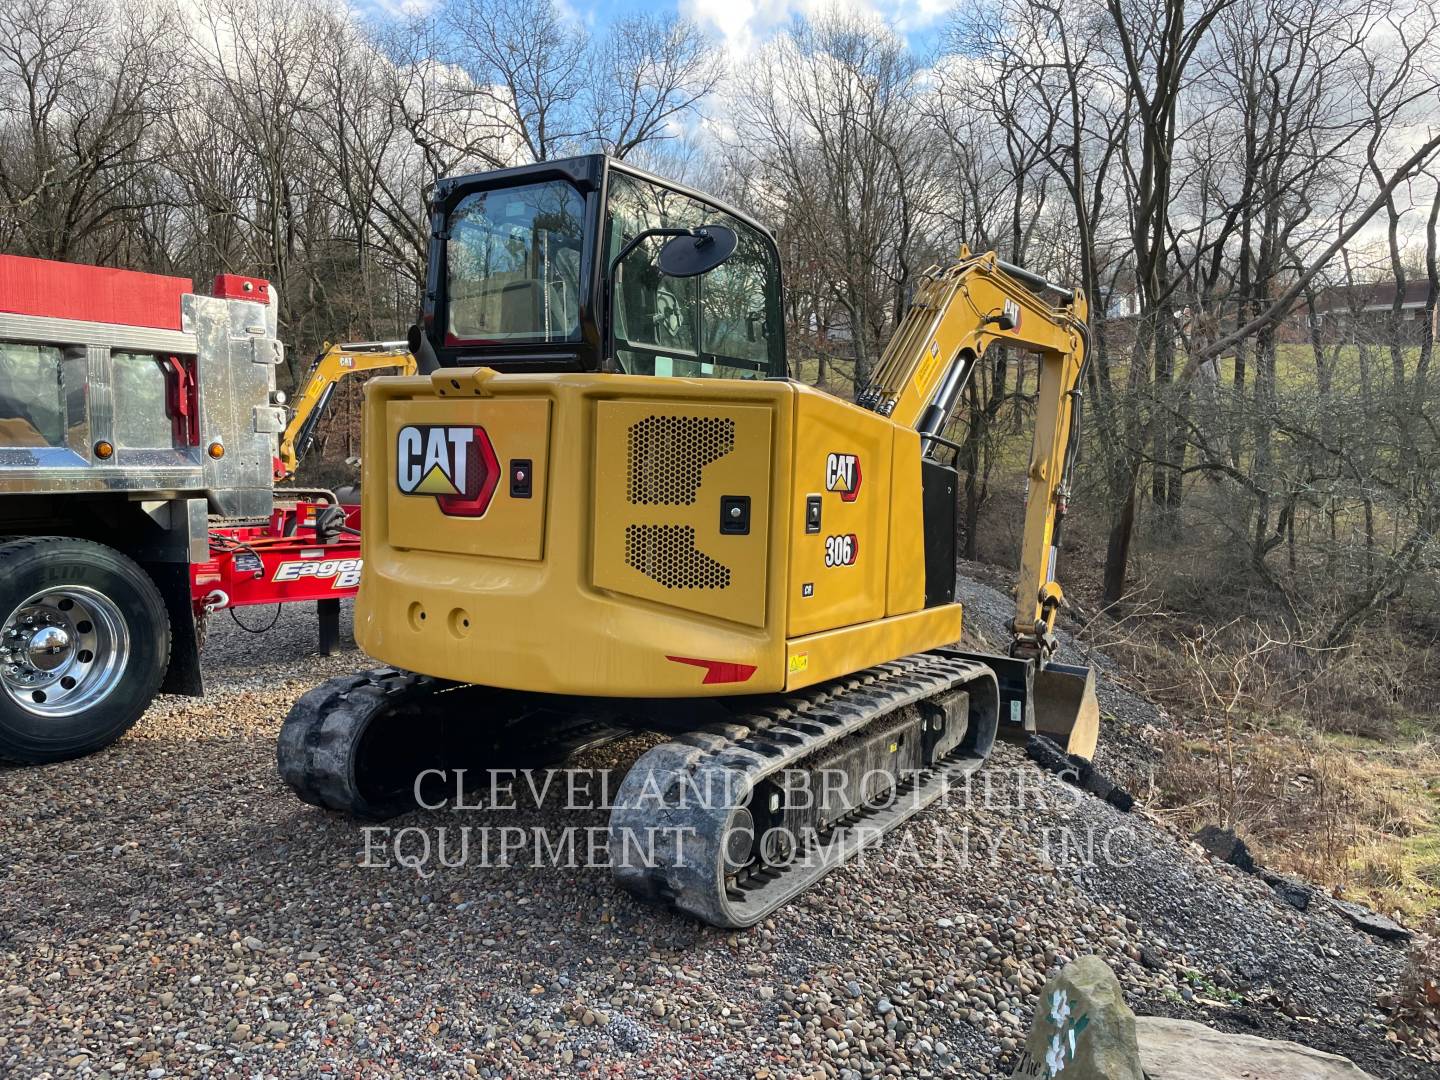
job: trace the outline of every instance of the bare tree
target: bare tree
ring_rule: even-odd
[[[514,143],[508,124],[477,98],[473,81],[461,70],[442,61],[447,47],[444,27],[434,18],[421,15],[388,28],[379,35],[376,46],[387,62],[379,72],[391,139],[374,171],[376,236],[392,263],[418,286],[423,279],[428,230],[427,204],[438,179],[458,172],[499,168],[513,163]]]
[[[632,15],[613,26],[593,53],[589,68],[592,74],[589,92],[593,131],[603,151],[622,158],[650,143],[677,138],[680,126],[718,86],[722,72],[718,52],[694,24],[671,15]]]
[[[736,157],[762,180],[755,189],[770,211],[802,245],[822,281],[828,298],[844,310],[854,358],[854,385],[864,385],[914,272],[917,225],[933,179],[933,145],[918,102],[921,92],[918,66],[900,39],[882,24],[858,15],[831,13],[811,21],[799,20],[747,69],[735,109],[736,126],[744,134],[735,147]]]
[[[308,160],[304,125],[312,120],[318,105],[320,57],[313,44],[325,26],[318,10],[305,0],[237,0],[205,8],[201,17],[204,36],[197,39],[187,74],[192,91],[224,106],[215,113],[221,150],[246,158],[245,190],[236,193],[235,208],[259,241],[250,248],[251,270],[269,278],[282,302],[281,313],[290,333],[302,332],[314,298],[292,285],[292,271],[306,253],[302,221],[312,172],[297,169],[295,163]],[[298,360],[292,351],[289,359],[294,377]]]
[[[175,34],[176,22],[170,10],[141,3],[118,9],[97,0],[19,0],[0,11],[0,243],[6,249],[46,258],[103,258],[116,242],[114,231],[127,229],[157,191],[138,180],[159,161],[159,145],[150,137],[168,108],[174,66],[161,44]]]
[[[1181,101],[1196,57],[1214,22],[1233,0],[1209,0],[1197,7],[1175,0],[1106,0],[1114,49],[1128,86],[1136,120],[1127,137],[1127,153],[1122,157],[1128,197],[1134,277],[1141,305],[1130,355],[1124,406],[1112,412],[1120,432],[1112,443],[1120,450],[1111,473],[1112,522],[1107,548],[1104,597],[1107,604],[1117,603],[1124,594],[1130,546],[1134,530],[1142,456],[1136,449],[1144,440],[1145,422],[1137,405],[1149,380],[1163,388],[1173,380],[1175,355],[1174,246],[1171,218],[1176,147],[1180,132]],[[1153,494],[1158,504],[1169,506],[1178,502],[1179,486],[1171,487],[1172,475],[1156,469]],[[1164,418],[1151,431],[1155,447],[1167,448],[1171,440]]]
[[[505,123],[519,158],[541,161],[573,152],[587,142],[594,131],[584,101],[589,40],[584,28],[565,16],[554,0],[453,0],[444,9],[443,18],[456,40],[452,58],[471,76],[477,97],[476,108],[490,112]]]
[[[1126,127],[1132,117],[1128,82],[1105,54],[1104,22],[1036,0],[959,8],[949,30],[950,61],[938,70],[935,120],[947,137],[946,157],[964,180],[960,238],[980,247],[996,247],[1063,280],[1077,280],[1089,299],[1094,350],[1089,378],[1101,408],[1113,408],[1106,317],[1111,292],[1102,281],[1125,243],[1109,220],[1125,209],[1112,195]],[[966,556],[975,559],[980,505],[986,491],[993,442],[990,427],[1010,397],[1003,353],[981,373],[966,420],[964,441]],[[1053,212],[1046,199],[1046,177],[1056,180],[1064,194],[1064,211],[1039,252],[1031,244]],[[1107,461],[1115,457],[1108,421],[1098,425]],[[1060,269],[1068,252],[1078,275]],[[990,145],[1000,135],[1005,151]]]

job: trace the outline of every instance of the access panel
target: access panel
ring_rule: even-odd
[[[878,619],[886,615],[893,425],[882,417],[821,393],[808,390],[797,395],[791,519],[792,542],[788,582],[788,636],[792,638],[824,630]]]
[[[765,626],[772,417],[769,405],[679,403],[631,399],[596,403],[593,582],[599,588],[755,627]]]

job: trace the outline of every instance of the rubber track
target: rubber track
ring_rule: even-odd
[[[304,802],[359,818],[382,820],[411,807],[400,801],[374,802],[362,794],[356,781],[355,765],[360,739],[370,724],[381,718],[401,717],[449,684],[434,679],[392,669],[377,669],[331,679],[306,693],[295,703],[283,724],[277,744],[277,763],[280,776]]]
[[[277,765],[282,779],[307,803],[363,819],[382,820],[416,808],[409,781],[422,768],[542,767],[629,733],[629,728],[580,714],[542,728],[514,720],[505,709],[486,710],[500,693],[478,685],[456,683],[389,668],[384,668],[333,678],[303,695],[292,708],[281,729],[277,745]],[[393,797],[366,796],[357,779],[366,735],[373,725],[407,722],[418,740],[435,731],[434,725],[423,722],[439,710],[453,714],[456,723],[484,740],[470,740],[463,760],[450,760],[446,753],[455,749],[441,737],[433,747],[408,745],[414,756],[405,757],[407,786]],[[481,733],[474,730],[476,724],[487,725]]]
[[[978,769],[991,752],[998,719],[998,689],[992,669],[943,650],[883,664],[838,681],[782,697],[731,722],[692,732],[646,751],[630,770],[618,791],[611,817],[610,850],[617,880],[634,894],[664,902],[706,922],[723,927],[750,926],[933,801],[953,782]],[[971,693],[971,725],[961,745],[940,762],[897,785],[895,797],[882,806],[858,812],[782,866],[727,878],[722,850],[732,811],[766,775],[800,766],[818,750],[920,701],[963,687]],[[643,840],[654,836],[661,842],[648,847]]]

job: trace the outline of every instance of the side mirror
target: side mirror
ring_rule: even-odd
[[[677,278],[685,278],[703,275],[721,265],[733,255],[737,245],[737,237],[733,230],[723,225],[708,225],[691,230],[688,234],[675,236],[664,244],[657,256],[656,265],[663,274]]]

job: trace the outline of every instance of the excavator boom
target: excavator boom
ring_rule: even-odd
[[[989,253],[976,255],[963,248],[956,263],[927,270],[869,385],[856,397],[858,403],[932,438],[931,451],[958,406],[968,382],[989,347],[1008,345],[1037,355],[1040,363],[1032,446],[1026,474],[1026,504],[1015,612],[1010,625],[1009,655],[1035,661],[1030,698],[1035,729],[1054,738],[1072,752],[1091,758],[1098,738],[1098,706],[1089,669],[1052,662],[1057,645],[1053,626],[1064,595],[1056,576],[1061,527],[1068,503],[1071,468],[1078,445],[1081,390],[1088,341],[1086,300],[1082,292],[1066,290]]]

